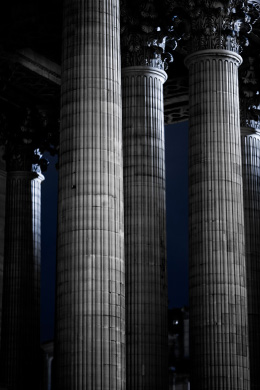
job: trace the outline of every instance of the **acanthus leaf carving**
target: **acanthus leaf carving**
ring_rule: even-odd
[[[245,58],[240,70],[240,121],[242,127],[248,127],[256,129],[260,129],[260,81],[258,65],[258,61],[253,57]]]
[[[187,40],[191,37],[189,41],[187,50],[191,53],[201,50],[214,49],[221,49],[233,51],[239,53],[242,51],[242,47],[248,45],[248,39],[247,35],[252,31],[252,24],[256,17],[251,6],[248,5],[246,1],[232,0],[215,1],[211,0],[199,0],[195,2],[190,0],[175,0],[176,7],[175,11],[177,15],[180,14],[185,21],[187,29],[189,33],[183,35],[183,39]]]
[[[13,112],[1,113],[0,120],[0,144],[4,146],[5,152],[3,156],[6,162],[7,170],[11,170],[28,171],[32,170],[35,172],[44,171],[47,169],[48,161],[43,157],[42,153],[47,150],[53,155],[53,154],[57,153],[58,145],[58,127],[50,129],[50,122],[42,111],[34,107],[34,108],[25,107],[20,109],[14,114]]]
[[[121,0],[121,34],[122,64],[123,67],[132,66],[138,66],[142,65],[151,66],[162,69],[167,69],[168,63],[173,61],[173,57],[172,53],[175,49],[177,45],[177,38],[175,38],[175,33],[173,29],[172,3],[167,0],[160,2],[156,0],[142,1],[137,1]]]

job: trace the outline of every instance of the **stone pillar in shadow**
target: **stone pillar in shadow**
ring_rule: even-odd
[[[243,194],[239,107],[238,68],[242,61],[239,54],[240,44],[237,34],[239,29],[238,24],[246,23],[243,19],[246,10],[241,4],[236,9],[235,4],[225,7],[222,3],[203,1],[198,5],[191,3],[187,7],[192,18],[190,55],[186,59],[186,64],[189,70],[190,105],[189,130],[189,269],[190,311],[191,373],[191,387],[195,390],[250,389],[246,278]]]
[[[259,287],[260,273],[259,265],[260,257],[260,167],[260,130],[246,127],[241,127],[241,140],[243,171],[243,183],[244,205],[245,229],[245,250],[247,278],[248,312],[249,346],[250,366],[251,390],[257,390],[259,386],[258,378],[260,355],[259,347],[260,345],[260,285]]]
[[[166,389],[167,375],[167,308],[168,304],[167,293],[166,234],[165,175],[165,168],[163,98],[163,85],[167,77],[163,70],[147,66],[123,67],[123,119],[124,173],[125,225],[125,243],[127,271],[126,275],[127,319],[126,335],[127,345],[127,375],[128,389]]]
[[[24,137],[19,145],[7,144],[5,155],[7,172],[6,185],[5,232],[4,265],[3,292],[2,325],[1,350],[1,381],[8,389],[39,388],[40,348],[40,273],[41,251],[41,183],[44,178],[39,169],[33,165],[31,146],[26,144],[27,140]]]
[[[2,298],[3,278],[4,256],[4,242],[5,222],[5,210],[6,188],[6,166],[5,162],[3,158],[4,151],[4,147],[1,147],[0,150],[0,346],[1,344],[1,333],[2,311]]]
[[[126,372],[127,390],[154,389],[166,390],[168,386],[168,326],[167,315],[168,301],[167,278],[166,243],[165,164],[164,114],[163,85],[167,78],[165,70],[166,60],[172,58],[165,48],[165,26],[168,26],[169,10],[164,1],[160,6],[142,1],[132,3],[122,2],[121,10],[122,50],[123,143],[124,171],[125,246],[126,266]],[[171,50],[176,44],[173,38]],[[162,14],[163,18],[158,17]]]
[[[249,347],[251,390],[257,390],[259,386],[260,346],[260,269],[259,265],[260,259],[260,113],[259,82],[258,59],[251,56],[257,52],[257,46],[248,48],[250,55],[246,56],[240,70],[240,106],[241,134],[242,165],[243,179],[244,210],[245,226],[245,248],[247,283],[248,311]]]

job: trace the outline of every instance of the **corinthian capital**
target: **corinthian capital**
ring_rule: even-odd
[[[0,145],[5,147],[4,158],[6,161],[6,167],[8,171],[28,171],[32,170],[37,172],[40,170],[46,170],[48,162],[42,157],[42,151],[48,150],[51,154],[57,146],[54,144],[52,132],[50,130],[47,119],[40,111],[35,108],[30,108],[26,107],[15,112],[7,110],[3,113],[0,113]]]
[[[123,67],[132,66],[141,66],[145,65],[163,69],[167,68],[167,62],[173,61],[172,54],[178,43],[174,35],[172,9],[174,4],[168,0],[163,0],[159,2],[158,0],[121,0],[121,34],[122,64]]]
[[[176,12],[181,14],[186,19],[188,35],[190,38],[190,52],[209,49],[225,49],[239,53],[244,45],[248,44],[247,34],[252,30],[252,10],[247,1],[233,0],[224,0],[220,1],[208,0],[176,0]]]
[[[241,127],[248,127],[258,129],[260,129],[260,97],[259,93],[260,87],[260,71],[258,62],[258,58],[247,56],[249,57],[245,57],[242,65],[240,69],[240,77],[239,81],[240,89],[240,111]]]

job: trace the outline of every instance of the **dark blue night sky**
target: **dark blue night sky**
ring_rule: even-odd
[[[167,245],[168,269],[169,307],[180,307],[188,304],[188,122],[178,124],[166,126],[165,136],[166,140],[166,183],[167,217]],[[56,159],[46,155],[50,162],[47,172],[45,172],[45,180],[42,185],[42,266],[41,289],[41,340],[46,341],[54,338],[54,314],[55,280],[56,238],[57,200],[58,174],[55,168]]]

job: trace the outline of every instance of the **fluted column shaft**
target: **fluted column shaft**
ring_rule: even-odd
[[[6,171],[5,162],[2,157],[4,152],[3,148],[0,148],[0,346],[1,344],[1,333],[2,311],[2,298],[3,278],[4,256],[4,241],[5,221],[5,209],[6,187]]]
[[[260,137],[253,129],[245,128],[241,129],[241,139],[243,171],[244,214],[245,220],[245,250],[246,258],[247,280],[248,310],[249,347],[250,365],[251,390],[257,390],[259,386],[260,347],[260,286],[259,282],[260,278],[260,269],[259,265],[260,255]]]
[[[63,35],[61,120],[59,174],[58,239],[56,314],[56,334],[55,359],[57,390],[77,390],[81,389],[104,390],[125,389],[125,312],[123,212],[122,126],[121,121],[121,79],[119,5],[119,0],[65,0],[64,5]]]
[[[168,386],[167,343],[167,273],[166,269],[165,176],[165,161],[163,95],[163,84],[167,77],[164,71],[149,66],[124,67],[122,76],[123,114],[124,184],[126,273],[126,298],[127,384],[127,390],[155,389],[165,390]]]
[[[193,54],[186,59],[190,76],[190,123],[189,146],[189,242],[190,262],[189,266],[190,294],[190,333],[192,370],[191,383],[193,390],[249,389],[249,367],[248,344],[246,276],[244,245],[244,224],[239,110],[238,83],[238,67],[242,58],[233,52],[225,50],[203,50]]]
[[[41,183],[43,176],[32,172],[14,171],[7,174],[6,193],[5,243],[4,270],[3,295],[2,335],[1,352],[1,381],[11,390],[39,387],[40,341],[40,294],[41,228],[40,224],[41,212]]]

